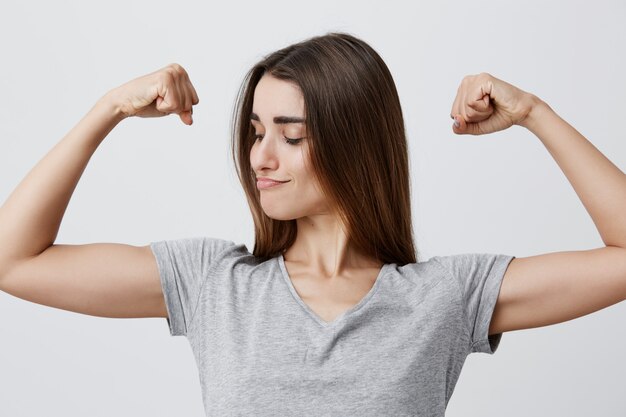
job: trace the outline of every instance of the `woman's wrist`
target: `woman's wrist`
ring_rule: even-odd
[[[546,111],[552,111],[548,104],[533,94],[529,94],[528,100],[529,102],[529,109],[530,109],[525,117],[517,123],[518,125],[526,128],[533,133],[538,123],[545,114]]]
[[[122,110],[122,103],[115,89],[108,92],[98,100],[97,106],[102,107],[106,113],[110,114],[111,118],[117,123],[121,122],[123,120],[128,117]]]

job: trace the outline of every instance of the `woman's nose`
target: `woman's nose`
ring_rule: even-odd
[[[265,167],[268,168],[275,169],[278,161],[276,150],[275,143],[266,133],[261,140],[257,138],[251,150],[250,157],[252,166],[258,171]]]

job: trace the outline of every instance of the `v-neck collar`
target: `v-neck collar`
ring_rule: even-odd
[[[292,295],[297,302],[317,323],[323,327],[332,327],[343,320],[362,307],[372,298],[380,285],[381,278],[383,277],[389,264],[383,264],[373,285],[369,292],[355,305],[338,316],[332,322],[327,322],[320,318],[301,298],[294,287],[286,267],[283,254],[280,254],[277,259],[284,279]]]

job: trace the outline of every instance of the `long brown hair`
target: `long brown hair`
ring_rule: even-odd
[[[309,147],[309,161],[323,192],[342,221],[352,247],[365,256],[387,263],[407,264],[416,262],[411,216],[408,148],[400,102],[391,73],[379,54],[365,42],[347,33],[332,32],[296,43],[267,55],[247,72],[238,94],[232,118],[232,157],[252,213],[255,227],[254,255],[265,260],[279,255],[294,243],[297,233],[296,219],[284,221],[272,219],[263,212],[256,183],[256,176],[250,164],[250,150],[253,144],[254,130],[250,122],[255,87],[265,73],[277,78],[295,83],[300,89],[304,98],[306,135]]]

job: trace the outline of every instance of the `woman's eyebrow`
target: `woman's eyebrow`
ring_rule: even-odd
[[[277,116],[273,118],[273,122],[276,124],[302,123],[305,123],[305,118],[300,117],[286,116]],[[251,112],[250,119],[253,120],[260,121],[260,119],[258,115],[253,112],[252,114]]]

